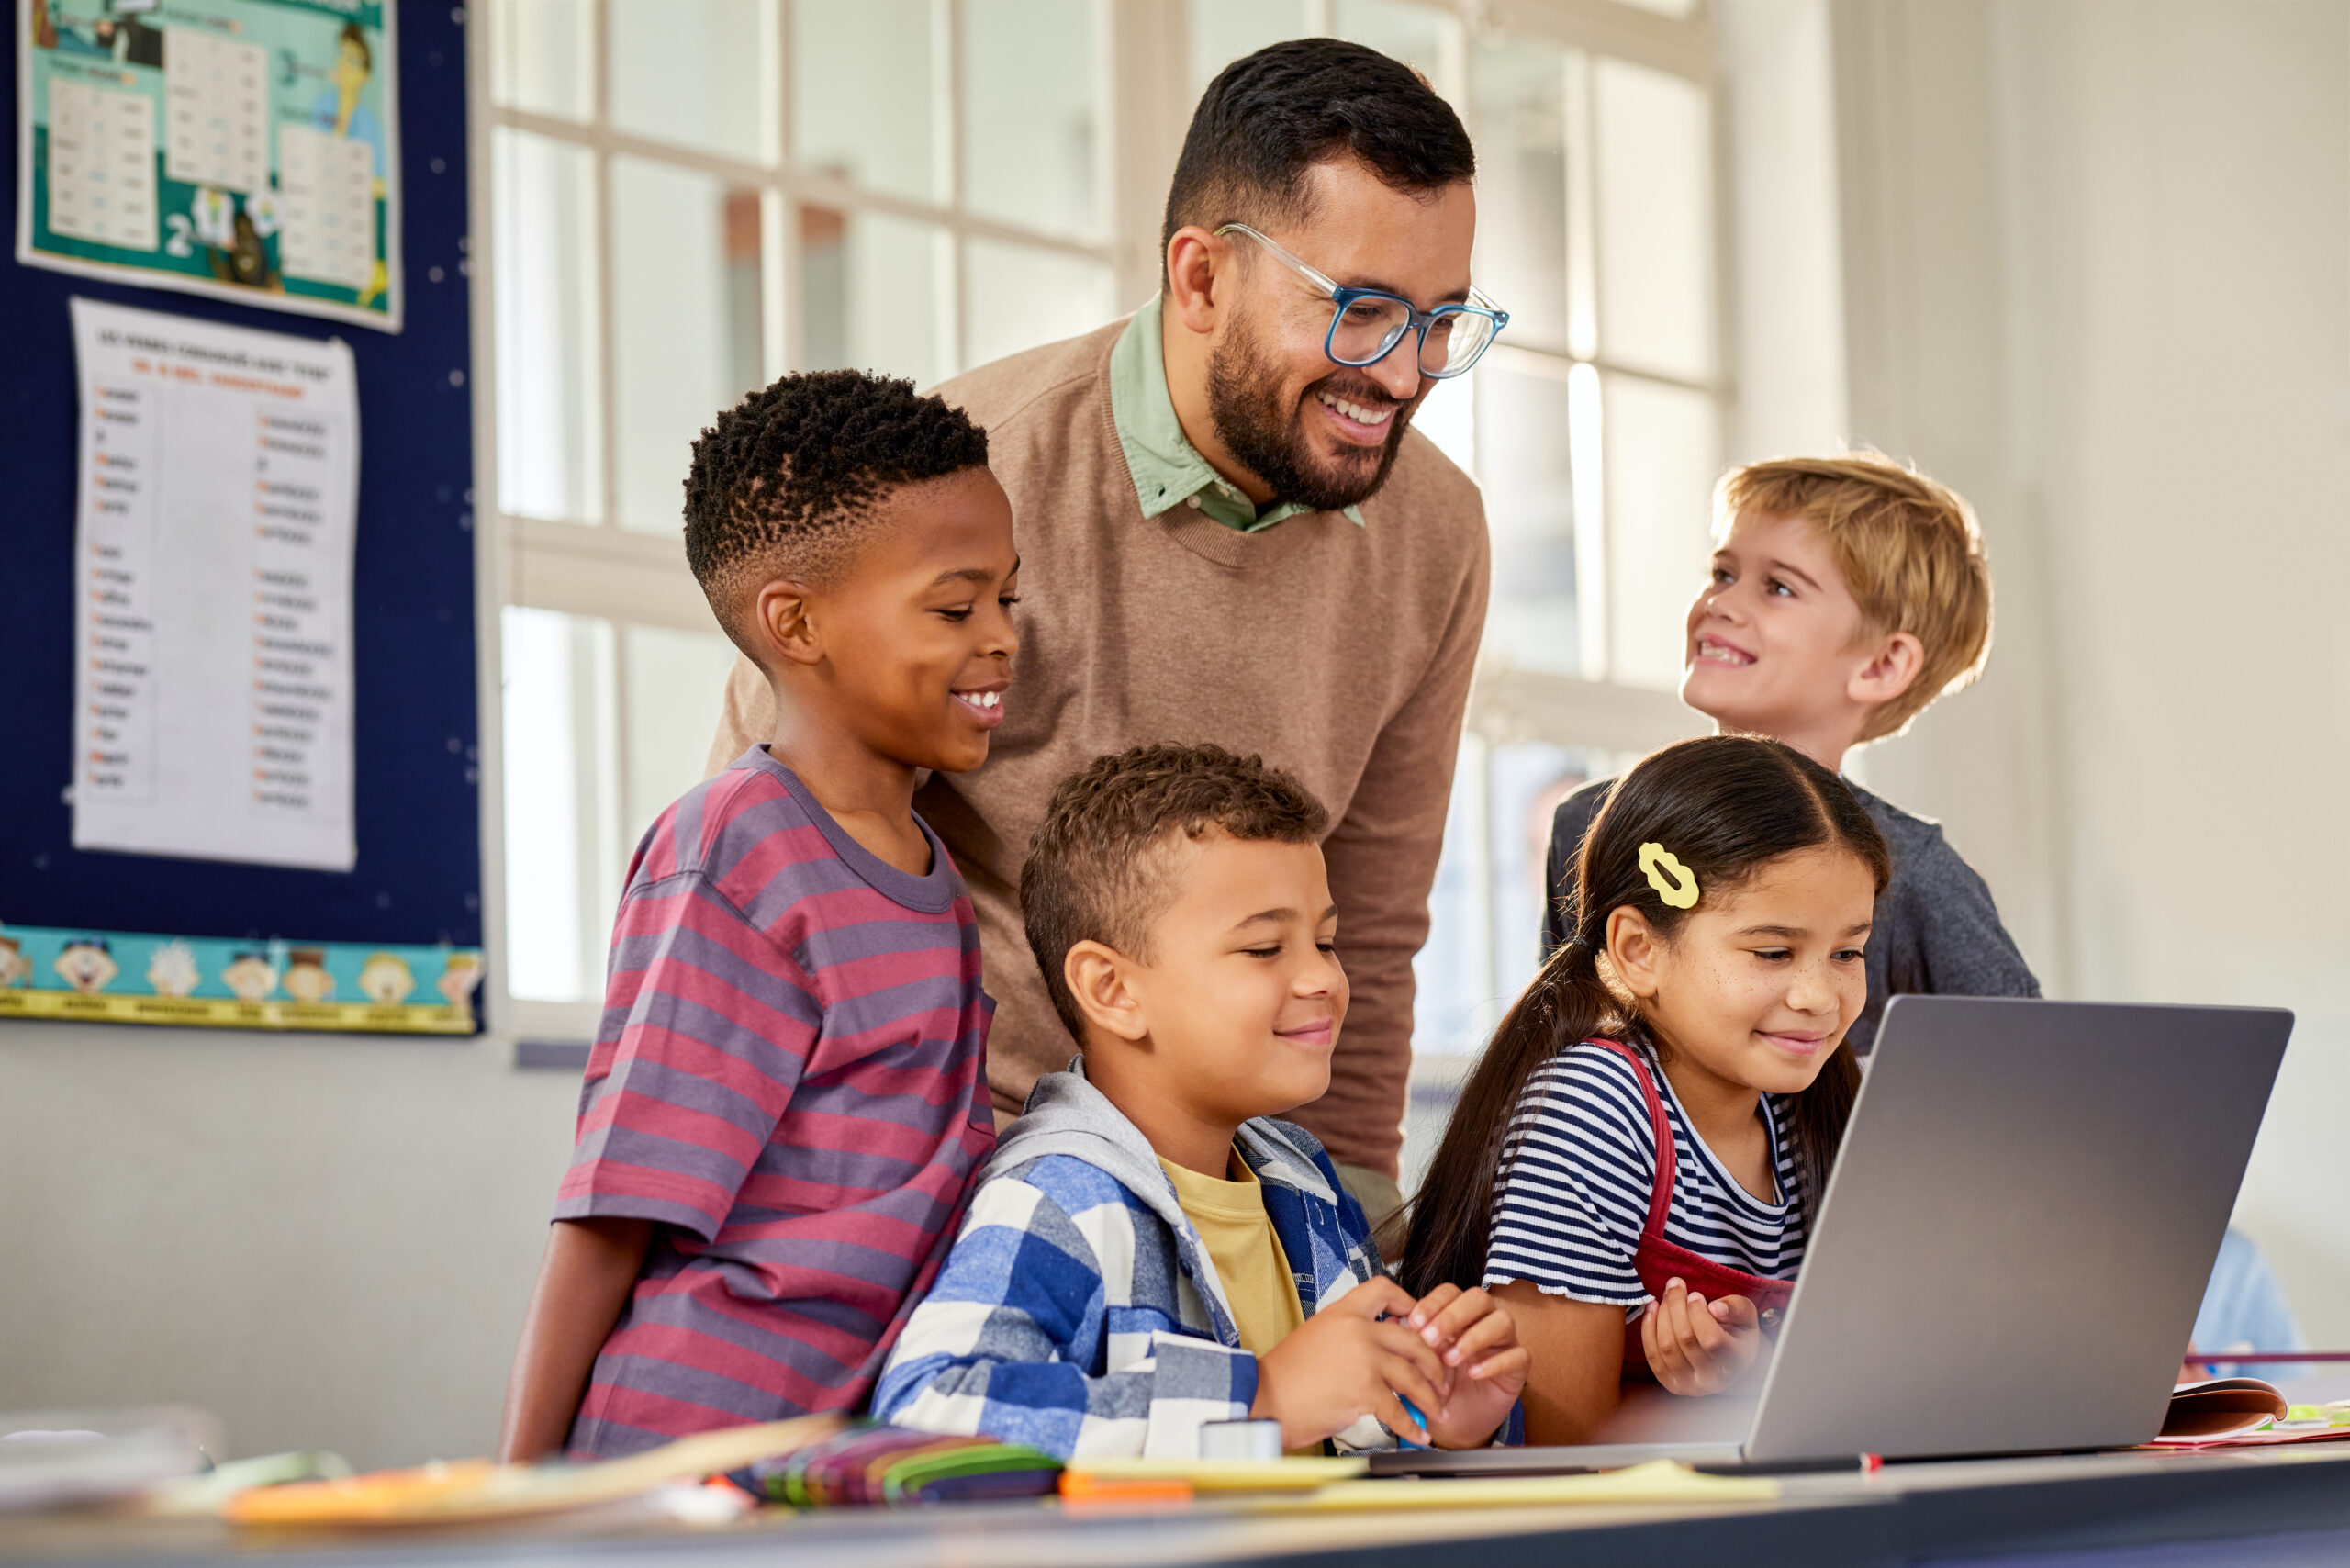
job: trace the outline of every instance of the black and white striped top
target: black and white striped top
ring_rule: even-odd
[[[1571,1047],[1536,1071],[1519,1100],[1505,1148],[1484,1277],[1486,1287],[1520,1279],[1573,1299],[1636,1306],[1649,1299],[1633,1266],[1656,1176],[1656,1148],[1652,1126],[1633,1065],[1615,1051],[1586,1043]],[[1664,1074],[1651,1068],[1675,1139],[1677,1179],[1664,1228],[1665,1239],[1721,1264],[1764,1278],[1792,1280],[1801,1264],[1807,1227],[1793,1151],[1783,1134],[1783,1097],[1765,1094],[1761,1105],[1783,1204],[1762,1202],[1745,1191],[1692,1130]]]

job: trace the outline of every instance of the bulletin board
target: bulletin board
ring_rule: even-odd
[[[396,7],[378,0],[17,0],[17,261],[95,276],[114,277],[397,330],[401,323],[401,194]]]
[[[473,996],[482,971],[465,84],[467,11],[458,5],[407,4],[380,34],[397,57],[374,60],[378,82],[398,85],[381,123],[400,128],[397,273],[408,282],[397,332],[350,331],[248,303],[0,261],[0,471],[8,476],[0,552],[0,1019],[31,1017],[302,1029],[470,1033],[482,1024]],[[353,857],[347,871],[74,848],[72,794],[76,756],[77,389],[72,302],[76,298],[223,326],[341,341],[352,360],[361,434],[351,590]],[[6,124],[19,124],[26,9],[14,4],[0,62],[0,90],[11,95]],[[169,29],[178,10],[218,12],[218,0],[116,4],[62,10],[64,15],[111,8]]]

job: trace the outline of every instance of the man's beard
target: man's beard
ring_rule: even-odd
[[[1380,447],[1357,449],[1365,455],[1377,453],[1376,464],[1349,464],[1338,474],[1325,473],[1310,454],[1302,406],[1284,401],[1279,373],[1266,363],[1245,317],[1235,320],[1225,340],[1210,355],[1207,388],[1210,416],[1216,437],[1234,458],[1270,487],[1279,499],[1295,502],[1317,511],[1337,511],[1367,499],[1382,487],[1396,458],[1414,408],[1397,403],[1366,376],[1334,365],[1334,374],[1307,389],[1308,398],[1324,388],[1369,408],[1393,407],[1390,431]]]

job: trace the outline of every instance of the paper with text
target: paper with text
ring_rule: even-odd
[[[73,846],[343,871],[354,865],[351,603],[360,431],[352,357],[347,344],[240,329],[76,298],[72,303],[80,402]]]

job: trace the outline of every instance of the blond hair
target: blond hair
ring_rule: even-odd
[[[1971,506],[1955,491],[1872,450],[1835,457],[1790,457],[1749,464],[1728,474],[1717,489],[1717,537],[1742,514],[1803,519],[1818,530],[1861,611],[1867,637],[1905,632],[1917,637],[1924,652],[1919,674],[1903,693],[1873,711],[1857,739],[1863,743],[1898,734],[1939,697],[1962,689],[1979,676],[1990,651],[1993,588],[1981,533]]]

